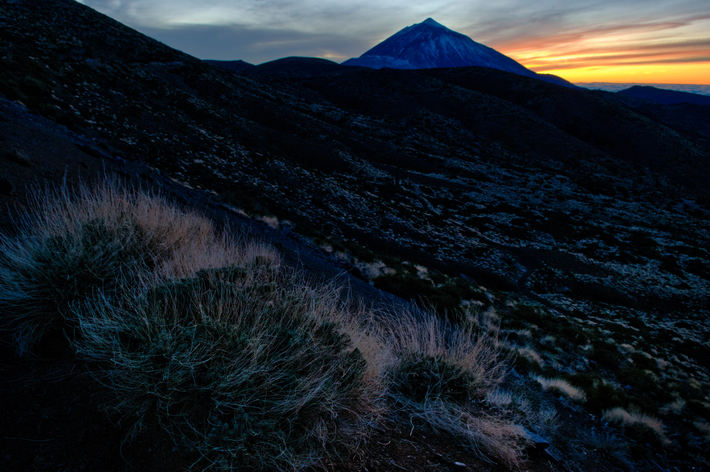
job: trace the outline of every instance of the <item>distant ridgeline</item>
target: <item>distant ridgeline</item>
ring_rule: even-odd
[[[643,86],[637,85],[616,93],[624,96],[639,99],[645,101],[663,105],[679,104],[683,103],[710,106],[710,96],[678,91],[661,89],[650,86]]]
[[[710,95],[710,85],[692,84],[636,84],[632,83],[624,84],[605,82],[580,82],[574,85],[591,89],[605,90],[609,92],[618,92],[625,95],[661,104],[682,103],[693,103],[699,105],[706,105],[710,102],[705,97]]]

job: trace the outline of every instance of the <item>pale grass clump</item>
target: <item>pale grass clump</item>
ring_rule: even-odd
[[[384,396],[389,381],[387,377],[390,369],[398,360],[387,338],[385,337],[373,312],[360,305],[353,308],[347,299],[341,308],[333,316],[340,330],[348,336],[352,344],[361,354],[367,363],[364,373],[364,379],[373,389],[378,391],[377,396]],[[335,285],[329,285],[321,288],[321,290],[330,290],[329,300],[337,300],[341,298],[341,292]]]
[[[464,441],[483,457],[511,467],[519,466],[527,438],[524,429],[481,408],[483,401],[504,379],[506,362],[494,333],[477,331],[472,328],[460,328],[430,314],[417,311],[401,314],[386,321],[382,335],[397,361],[390,367],[391,397],[410,421],[418,420],[434,430],[447,433]]]
[[[564,379],[549,379],[538,376],[536,380],[546,392],[548,390],[553,390],[568,397],[569,398],[575,401],[582,402],[586,401],[586,395],[584,391],[579,388],[572,385]]]
[[[532,363],[542,368],[544,365],[544,361],[540,355],[532,348],[528,346],[523,347],[517,347],[517,354]]]
[[[506,371],[506,363],[495,334],[477,332],[472,328],[463,328],[455,327],[448,322],[434,315],[423,312],[412,311],[403,313],[388,321],[383,333],[388,345],[401,362],[410,358],[427,358],[439,360],[470,376],[474,383],[473,388],[478,389],[483,394],[498,385],[504,379]]]
[[[611,423],[615,423],[625,427],[641,427],[652,432],[663,442],[667,441],[665,435],[663,423],[657,418],[635,411],[630,412],[623,408],[619,407],[604,411],[602,419]]]
[[[486,402],[490,405],[496,408],[503,409],[514,416],[520,422],[538,430],[552,431],[557,428],[557,424],[558,414],[556,408],[545,406],[535,406],[527,399],[525,394],[518,393],[514,394],[507,390],[497,389],[486,394]]]
[[[117,180],[109,179],[93,186],[82,186],[72,192],[65,187],[37,192],[33,206],[42,210],[24,217],[22,227],[36,238],[45,238],[64,235],[69,232],[80,232],[83,224],[94,221],[100,221],[110,229],[119,230],[128,227],[139,233],[133,236],[142,247],[155,265],[154,269],[158,274],[168,277],[184,277],[192,275],[199,269],[222,267],[263,257],[278,266],[278,254],[268,246],[234,241],[227,234],[216,231],[212,221],[197,212],[179,208],[155,192],[123,185]]]
[[[0,326],[13,332],[19,353],[30,351],[36,344],[63,345],[63,338],[74,336],[74,328],[67,316],[70,306],[100,292],[104,297],[111,297],[124,288],[145,279],[156,281],[174,277],[192,276],[198,270],[265,259],[278,265],[278,257],[273,250],[255,245],[235,244],[226,236],[218,233],[208,219],[194,212],[182,210],[168,203],[159,195],[138,189],[125,187],[114,179],[100,184],[71,191],[66,187],[36,191],[29,205],[34,210],[18,217],[14,237],[0,235],[0,306],[3,310]]]
[[[545,437],[554,437],[559,426],[558,421],[559,419],[557,409],[551,406],[541,405],[536,402],[531,402],[527,393],[523,391],[512,391],[499,388],[487,394],[485,400],[487,405],[494,411],[501,412],[509,423],[520,425],[536,433]]]
[[[512,469],[518,468],[523,462],[523,453],[528,436],[523,427],[491,414],[466,408],[451,402],[439,400],[432,400],[421,405],[409,404],[409,413],[413,419],[423,421],[435,430],[447,433],[462,440],[482,458],[488,461],[501,464]]]
[[[467,305],[461,314],[464,326],[472,328],[479,332],[489,332],[497,335],[500,326],[501,318],[493,306],[484,307],[476,305]]]
[[[350,454],[366,435],[367,427],[381,412],[379,379],[367,375],[367,360],[348,336],[350,317],[330,288],[312,288],[296,275],[269,267],[234,268],[200,271],[194,278],[178,280],[138,293],[126,304],[117,304],[105,299],[95,299],[75,311],[81,333],[76,344],[78,356],[89,364],[97,379],[111,390],[112,398],[105,407],[130,426],[134,434],[156,425],[165,431],[179,448],[194,448],[204,463],[220,470],[297,470],[317,464],[324,456]],[[364,347],[371,341],[362,336],[355,341]]]

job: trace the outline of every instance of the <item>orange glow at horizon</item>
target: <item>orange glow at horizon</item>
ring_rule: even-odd
[[[598,66],[578,67],[567,69],[554,69],[538,70],[534,67],[529,67],[533,70],[540,73],[551,74],[561,77],[570,82],[576,83],[593,82],[624,83],[675,84],[687,84],[710,85],[710,61],[702,63],[663,65],[607,66]]]
[[[496,45],[499,50],[535,72],[554,74],[572,82],[610,82],[695,84],[710,85],[710,15],[679,23],[665,22],[633,24],[600,27],[577,32],[569,32],[505,43]]]

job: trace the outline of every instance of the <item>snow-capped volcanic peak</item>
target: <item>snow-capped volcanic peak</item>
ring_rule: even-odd
[[[489,67],[528,76],[536,75],[515,61],[487,46],[477,43],[467,36],[449,29],[429,17],[423,22],[406,27],[357,58],[350,59],[343,64],[376,68],[417,69],[474,66]]]

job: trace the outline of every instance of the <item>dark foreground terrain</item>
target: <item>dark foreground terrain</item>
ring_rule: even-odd
[[[555,426],[539,430],[553,446],[555,459],[531,450],[528,468],[543,470],[701,470],[710,467],[710,320],[710,188],[710,107],[638,103],[607,93],[573,89],[483,68],[416,71],[370,70],[299,58],[233,71],[199,61],[137,33],[73,1],[0,1],[0,130],[2,202],[22,202],[29,183],[59,182],[64,174],[92,179],[105,169],[160,186],[178,199],[271,242],[317,277],[328,278],[340,273],[358,296],[374,303],[424,302],[456,322],[484,314],[498,324],[513,360],[505,391],[557,412]],[[15,358],[9,345],[4,351],[3,380],[3,454],[14,470],[124,469],[172,455],[133,445],[121,452],[121,433],[88,406],[90,393],[66,364]],[[471,467],[476,454],[449,447],[447,440],[408,436],[406,426],[374,435],[369,470],[457,470],[457,460]],[[7,228],[10,212],[2,211],[2,225]]]

